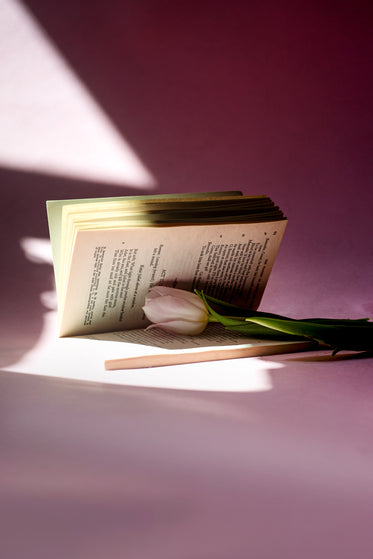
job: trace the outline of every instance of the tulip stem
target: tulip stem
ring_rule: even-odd
[[[212,322],[225,324],[224,321],[234,322],[235,325],[239,323],[246,323],[246,317],[229,316],[227,315],[221,316],[223,315],[216,316],[209,314],[208,317],[208,322]]]

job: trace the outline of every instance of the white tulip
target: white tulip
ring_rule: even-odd
[[[145,305],[142,307],[146,316],[153,324],[149,327],[159,327],[174,334],[193,335],[198,335],[207,327],[209,314],[205,305],[200,297],[194,293],[174,288],[162,286],[154,286],[149,291],[145,299]]]

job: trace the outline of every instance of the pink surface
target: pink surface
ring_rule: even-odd
[[[20,51],[7,49],[7,41],[1,42],[2,64],[7,79],[0,90],[1,165],[2,313],[2,367],[16,364],[40,339],[46,306],[39,296],[53,289],[51,265],[27,260],[19,242],[26,237],[47,239],[45,199],[157,192],[178,192],[240,188],[247,194],[267,194],[280,204],[290,221],[261,309],[293,316],[373,317],[372,192],[372,153],[371,10],[369,4],[314,2],[309,4],[231,2],[65,2],[59,6],[48,1],[30,0],[25,5],[49,42],[147,169],[134,180],[94,180],[78,170],[78,162],[96,170],[97,156],[88,140],[89,130],[74,109],[68,117],[69,97],[62,111],[51,69],[46,71],[41,58],[34,60],[20,36]],[[260,392],[225,392],[159,389],[112,386],[3,372],[0,376],[1,428],[0,530],[4,558],[13,558],[197,558],[344,558],[373,556],[371,525],[373,511],[372,358],[337,357],[333,360],[323,354],[265,358],[273,389]],[[1,37],[18,37],[21,28],[10,18],[5,3],[0,12]],[[33,158],[22,163],[20,155],[26,147]],[[234,376],[236,364],[226,363]]]

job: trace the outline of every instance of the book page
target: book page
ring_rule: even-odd
[[[118,351],[113,349],[113,356],[105,358],[105,369],[112,370],[151,367],[208,361],[289,353],[314,349],[317,344],[313,341],[302,339],[297,340],[292,336],[276,332],[272,332],[267,329],[253,325],[251,336],[240,335],[224,328],[221,324],[211,322],[199,336],[174,335],[158,328],[146,329],[140,329],[88,335],[82,338],[94,340],[98,343],[106,342],[124,342],[122,355],[118,358]],[[128,348],[135,343],[137,348],[141,345],[145,347],[142,352],[138,350],[135,357]]]
[[[149,347],[152,354],[155,348],[167,350],[182,350],[201,349],[242,345],[249,346],[276,343],[280,340],[288,342],[290,337],[283,334],[276,338],[275,332],[272,338],[264,337],[260,337],[259,332],[255,325],[253,325],[253,335],[249,337],[226,329],[219,323],[210,323],[202,333],[196,336],[180,335],[173,334],[158,328],[125,330],[112,332],[91,334],[82,337],[98,341],[123,342],[127,344],[134,344],[144,346],[144,355],[150,353]]]
[[[143,355],[154,353],[156,348],[171,351],[184,351],[220,348],[227,348],[236,346],[258,348],[258,356],[261,348],[282,344],[285,353],[288,346],[298,343],[302,345],[305,341],[283,333],[269,330],[253,324],[250,336],[241,334],[227,329],[220,323],[209,323],[204,331],[197,336],[177,335],[158,328],[147,328],[91,334],[84,336],[76,336],[86,339],[96,340],[98,342],[119,342],[143,347]],[[123,357],[128,349],[127,344],[123,352]],[[310,345],[316,343],[305,340]],[[137,355],[142,355],[139,350]]]
[[[267,223],[249,224],[224,224],[197,226],[126,228],[107,230],[77,231],[69,271],[65,279],[64,296],[60,302],[59,315],[59,335],[64,336],[140,328],[148,324],[142,310],[147,292],[154,285],[163,285],[188,290],[199,289],[214,297],[251,308],[257,308],[274,262],[286,225],[286,219]]]
[[[152,200],[156,201],[169,200],[176,200],[184,198],[202,198],[214,196],[219,197],[242,196],[242,192],[238,191],[223,191],[219,192],[210,192],[175,194],[142,195],[134,196],[125,196],[76,199],[54,200],[50,200],[46,202],[49,231],[50,236],[57,292],[59,293],[60,289],[61,269],[61,249],[64,238],[62,224],[62,220],[63,208],[68,206],[75,207],[88,204],[94,204],[98,207],[104,203],[130,201],[143,201]]]

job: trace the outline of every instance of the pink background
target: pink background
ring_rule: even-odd
[[[239,189],[246,194],[268,194],[280,205],[290,221],[260,309],[295,316],[373,317],[372,192],[372,13],[369,2],[183,2],[132,0],[104,2],[28,0],[24,7],[153,177],[155,185],[116,183],[46,170],[41,146],[38,165],[1,162],[2,318],[2,367],[12,365],[39,340],[44,309],[40,294],[53,288],[50,265],[27,261],[19,243],[23,237],[48,238],[44,200],[61,198]],[[370,532],[373,510],[372,359],[330,358],[321,354],[273,359],[283,367],[272,374],[273,388],[270,392],[241,394],[117,387],[1,372],[2,440],[1,523],[6,559],[27,557],[165,559],[372,557],[373,539]],[[20,150],[35,115],[35,98],[21,107],[2,95],[8,147]],[[23,84],[26,99],[31,76],[38,75],[37,108],[52,105],[56,130],[79,128],[79,119],[64,120],[48,86],[48,73],[30,63]],[[13,68],[15,53],[1,43],[2,65]],[[16,33],[2,8],[0,22],[3,32]],[[36,130],[33,141],[37,152],[41,139]],[[21,60],[28,54],[26,43],[18,54]],[[90,153],[80,146],[88,165]],[[13,83],[9,73],[3,91]],[[50,143],[58,142],[57,130]]]

